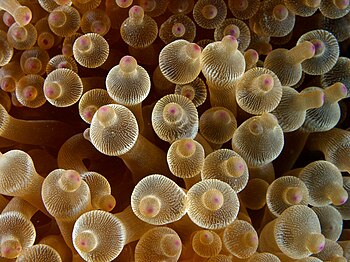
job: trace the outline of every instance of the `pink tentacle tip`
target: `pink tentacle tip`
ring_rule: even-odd
[[[57,67],[58,68],[68,68],[69,70],[70,67],[68,62],[66,61],[59,63]]]
[[[69,177],[70,179],[71,180],[76,182],[80,182],[81,181],[81,177],[76,175],[73,173],[72,174],[71,173]]]
[[[213,200],[213,202],[217,204],[221,203],[221,199],[218,197],[214,197]]]
[[[190,99],[192,97],[192,93],[188,91],[183,95],[186,97]]]
[[[8,247],[4,247],[3,249],[2,247],[2,255],[5,257],[11,253],[12,249]]]
[[[29,68],[26,68],[30,71],[38,71],[40,67],[39,61],[37,61],[33,59],[29,59],[27,60],[25,65]]]
[[[177,247],[177,248],[181,246],[181,242],[178,240],[177,239],[174,243],[175,247]]]
[[[150,207],[147,207],[145,211],[146,211],[146,214],[153,214],[155,210],[154,209],[152,206],[148,206]]]
[[[98,33],[99,33],[99,34],[104,32],[105,30],[105,26],[103,22],[101,21],[95,21],[93,24],[93,32]]]
[[[88,37],[85,37],[83,36],[78,39],[78,43],[82,46],[87,46],[88,45],[90,41],[89,41]]]
[[[292,200],[295,202],[300,202],[302,197],[301,195],[296,194],[292,196]]]
[[[283,14],[285,10],[285,7],[283,6],[278,6],[277,8],[276,6],[276,10],[275,8],[276,12],[277,12],[281,14]]]
[[[49,86],[45,88],[45,94],[49,97],[54,95],[55,93],[55,89],[53,87]]]
[[[311,57],[312,57],[316,54],[317,50],[315,46],[315,44],[311,44],[310,49],[312,53]]]
[[[176,29],[177,32],[181,32],[182,30],[183,29],[179,26],[177,26]]]
[[[124,56],[123,58],[123,62],[126,64],[130,64],[133,60],[133,57],[131,56]]]
[[[99,111],[104,113],[109,111],[109,107],[107,106],[103,106],[101,107],[100,107]]]
[[[230,116],[228,114],[226,111],[221,110],[218,112],[218,116],[220,119],[224,119]]]
[[[347,94],[347,88],[343,83],[341,88],[342,92],[342,93]]]
[[[244,169],[244,165],[241,163],[240,162],[237,166],[237,167],[239,171],[243,171]]]
[[[88,111],[84,112],[84,118],[89,119],[91,120],[93,116],[92,112],[91,111]]]
[[[319,253],[320,252],[324,249],[325,245],[324,242],[322,245],[321,243],[318,249]]]
[[[31,20],[31,16],[28,14],[27,13],[24,17],[25,22],[29,22]]]
[[[270,45],[267,52],[267,55],[273,51],[273,47]]]
[[[193,143],[189,142],[185,143],[185,146],[187,150],[192,150],[193,148]]]
[[[3,15],[3,21],[6,25],[6,26],[10,27],[14,22],[15,24],[15,18],[14,20],[13,16],[6,12]]]
[[[57,22],[61,20],[61,15],[57,13],[52,13],[51,12],[50,19],[52,22]]]
[[[139,6],[133,6],[130,10],[131,14],[136,15],[140,15],[142,12],[142,8]]]
[[[42,43],[46,46],[47,44],[48,46],[49,42],[46,38],[44,39],[43,39]]]
[[[237,7],[241,9],[248,7],[247,6],[247,1],[243,0],[239,0],[235,2],[236,6]]]
[[[32,100],[30,99],[34,98],[36,92],[32,89],[28,89],[30,90],[25,90],[23,94],[24,98],[28,100]]]
[[[233,35],[228,35],[228,38],[230,38],[232,42],[235,41],[237,41],[236,37]]]
[[[168,113],[172,115],[176,115],[178,112],[178,110],[176,106],[170,106],[168,110]]]
[[[265,80],[264,78],[264,85],[270,85],[272,81],[271,80],[270,78],[266,78]]]
[[[229,34],[233,36],[237,34],[235,33],[237,33],[235,29],[231,29],[230,31],[229,29]]]
[[[18,28],[17,28],[13,30],[13,37],[17,39],[18,39],[22,38],[24,33],[23,32],[23,31]]]
[[[216,15],[217,11],[213,9],[210,9],[208,13],[210,17],[212,17]]]
[[[193,44],[192,47],[195,52],[201,52],[201,47],[198,45],[197,44]]]
[[[340,199],[340,205],[343,205],[348,199],[349,198],[343,197]]]
[[[62,47],[62,54],[66,56],[68,56],[69,52],[67,48],[68,47]]]
[[[348,0],[341,0],[343,1],[339,1],[338,6],[344,8],[345,8],[350,5],[349,4],[350,1]]]
[[[318,49],[322,46],[320,42],[317,42],[313,44],[314,48],[314,49]]]

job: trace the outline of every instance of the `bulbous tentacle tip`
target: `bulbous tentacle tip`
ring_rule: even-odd
[[[87,35],[83,35],[76,39],[76,40],[74,44],[78,50],[82,51],[80,52],[84,52],[89,51],[92,45],[92,38]]]
[[[120,7],[123,8],[127,8],[131,5],[133,1],[131,0],[116,0],[116,4]]]
[[[256,232],[254,231],[250,231],[244,234],[244,241],[247,246],[252,247],[257,247],[259,242],[258,236]]]
[[[215,18],[218,14],[218,10],[216,6],[214,5],[209,4],[204,6],[203,7],[201,11],[202,14],[204,18],[210,20]]]
[[[342,188],[337,189],[339,190],[334,190],[334,192],[330,195],[330,199],[333,205],[339,206],[344,204],[348,199],[348,194],[346,190]]]
[[[228,175],[232,176],[233,177],[239,177],[242,175],[243,175],[245,168],[245,164],[243,159],[237,156],[233,156],[231,157],[225,161],[227,171]]]
[[[238,42],[235,36],[231,35],[227,35],[225,36],[224,36],[221,42],[222,42],[223,46],[229,50],[233,51],[236,50],[237,50],[238,46]]]
[[[339,9],[341,10],[346,9],[349,5],[349,0],[333,0],[334,5]]]
[[[180,238],[175,234],[166,234],[162,239],[160,243],[163,253],[168,257],[174,257],[180,253],[182,248],[182,244]]]
[[[98,243],[98,241],[96,237],[93,232],[89,231],[83,231],[75,236],[74,242],[75,248],[76,248],[82,252],[88,253],[92,251],[97,247]]]
[[[55,83],[49,83],[44,86],[44,93],[46,97],[53,100],[59,98],[61,96],[62,90],[59,84]]]
[[[1,256],[8,259],[13,259],[17,257],[22,251],[22,247],[19,241],[15,239],[10,239],[2,242],[1,245],[0,250],[1,248]]]
[[[100,203],[99,205],[101,209],[108,212],[112,210],[113,210],[116,205],[116,199],[111,195],[105,195],[105,196],[101,198]]]
[[[204,206],[209,210],[215,211],[219,209],[223,206],[224,202],[224,197],[222,193],[219,190],[215,189],[210,189],[203,194],[202,199]]]
[[[15,11],[13,15],[15,20],[20,26],[24,26],[30,23],[32,19],[32,13],[29,7],[25,6],[19,6]]]
[[[67,18],[65,13],[64,12],[59,10],[54,10],[56,11],[51,12],[48,18],[48,20],[49,24],[55,27],[61,27],[67,22]]]
[[[122,57],[119,64],[120,67],[123,72],[128,73],[135,71],[137,67],[138,66],[137,61],[134,57],[128,55],[123,57]]]
[[[179,143],[177,147],[177,150],[179,154],[185,157],[189,157],[195,153],[196,149],[196,145],[194,141],[190,139],[185,139]]]
[[[194,43],[188,43],[190,44],[186,45],[186,51],[187,55],[193,59],[195,59],[199,58],[201,54],[201,50],[200,46]]]
[[[237,11],[241,11],[241,12],[247,9],[249,5],[249,1],[247,0],[235,0],[237,1],[232,1],[233,3],[233,8],[237,10]]]
[[[320,252],[324,249],[325,245],[325,238],[322,234],[316,233],[311,233],[308,237],[306,245],[307,248],[312,254],[316,254]]]
[[[67,5],[71,4],[71,0],[55,0],[55,2],[59,5]]]
[[[112,107],[111,109],[108,105],[100,107],[97,111],[96,114],[97,119],[99,120],[101,124],[105,123],[109,123],[108,122],[116,117],[116,114]]]
[[[288,17],[289,13],[289,12],[286,6],[281,4],[277,5],[276,5],[273,10],[273,14],[276,20],[281,21],[285,20]]]
[[[139,206],[140,212],[143,216],[152,218],[158,215],[161,210],[161,204],[160,199],[155,196],[149,195],[151,196],[146,196],[141,199]]]
[[[36,87],[32,86],[28,86],[24,88],[22,92],[23,92],[23,98],[27,101],[31,101],[35,100],[35,99],[38,95],[38,91]]]
[[[82,179],[80,175],[77,171],[73,170],[67,170],[62,173],[60,180],[60,181],[63,186],[65,190],[70,191],[74,191],[80,187],[82,180]]]
[[[321,2],[321,0],[305,0],[306,7],[307,6],[311,8],[318,8],[320,6]]]
[[[139,19],[143,19],[144,15],[144,10],[141,6],[135,5],[129,9],[129,16],[130,18]]]

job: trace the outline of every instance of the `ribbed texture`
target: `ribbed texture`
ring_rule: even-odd
[[[91,122],[90,131],[90,136],[92,144],[101,152],[107,155],[114,156],[122,155],[127,152],[135,145],[139,132],[137,122],[135,117],[130,110],[123,106],[114,104],[110,104],[105,106],[111,109],[115,112],[115,117],[108,119],[106,123],[100,122],[96,112]]]
[[[150,224],[157,225],[163,225],[174,222],[178,220],[185,215],[187,204],[185,192],[174,182],[168,178],[162,175],[149,175],[140,181],[135,187],[131,196],[131,206],[133,211],[138,218]],[[153,206],[149,206],[145,207],[140,204],[147,199],[156,199],[159,204],[159,207]],[[158,213],[153,216],[146,216],[146,212],[151,212],[154,210],[148,210],[148,208],[154,209],[159,208]]]
[[[309,194],[308,189],[302,180],[296,177],[290,176],[284,176],[279,178],[278,178],[272,182],[268,188],[266,196],[266,200],[267,206],[272,214],[276,216],[280,216],[284,210],[293,205],[293,203],[288,203],[286,196],[287,191],[292,188],[296,188],[300,190],[297,195],[294,196],[296,197],[295,201],[298,202],[298,205],[309,205]]]
[[[182,14],[176,14],[178,15],[173,15],[168,18],[164,23],[162,23],[159,29],[159,36],[162,41],[166,44],[178,39],[183,39],[192,42],[194,41],[196,34],[196,26],[194,22],[187,16]]]
[[[282,95],[282,86],[280,81],[273,71],[268,69],[259,67],[256,67],[245,72],[240,80],[236,86],[236,99],[239,106],[245,111],[251,114],[257,115],[261,114],[265,112],[270,112],[277,107],[280,102]],[[269,82],[264,86],[264,83],[261,83],[265,80]],[[270,89],[268,90],[264,90],[265,86]]]
[[[186,84],[194,81],[199,74],[202,68],[201,55],[195,58],[191,58],[187,53],[186,50],[189,46],[190,42],[180,39],[181,40],[176,40],[166,45],[162,50],[159,56],[159,66],[162,73],[166,79],[173,83],[178,84]]]
[[[50,12],[48,19],[49,26],[52,31],[53,32],[57,35],[59,36],[66,37],[72,35],[77,32],[80,27],[81,18],[79,12],[73,7],[65,5],[61,6],[59,6]],[[55,21],[56,17],[59,12],[60,15],[59,19],[63,19],[64,20],[62,24],[58,26],[53,24],[53,21]],[[64,16],[62,18],[61,15],[62,15]]]
[[[44,90],[45,96],[49,103],[57,107],[66,107],[72,105],[77,102],[80,98],[83,92],[83,84],[78,74],[73,71],[69,69],[64,68],[56,69],[46,76],[44,83]],[[58,97],[54,98],[49,98],[46,93],[50,91],[52,83],[54,85],[54,89],[59,93]]]
[[[57,219],[64,221],[71,221],[77,218],[82,214],[88,211],[91,207],[91,199],[90,190],[87,184],[83,180],[77,189],[73,191],[68,191],[61,189],[59,181],[65,171],[64,169],[55,169],[44,180],[41,193],[44,204],[49,213]]]
[[[142,102],[148,95],[150,91],[151,87],[151,83],[150,78],[147,72],[144,68],[139,65],[131,72],[125,72],[119,64],[111,69],[108,73],[106,80],[106,86],[108,94],[118,103],[125,105],[136,105]]]
[[[239,201],[237,195],[233,189],[226,183],[222,181],[215,179],[207,179],[197,183],[191,187],[187,193],[188,203],[188,208],[187,212],[189,217],[195,224],[203,228],[210,229],[220,229],[225,227],[232,223],[236,219],[239,209]],[[203,197],[206,192],[210,192],[212,190],[219,192],[222,196],[222,205],[218,210],[212,210],[205,206]],[[213,199],[206,199],[209,201],[214,201],[214,203],[218,200],[214,197]]]
[[[73,45],[73,55],[76,61],[82,66],[89,68],[96,68],[100,66],[107,60],[109,53],[109,45],[107,41],[100,35],[96,33],[88,33],[76,39]],[[91,42],[91,46],[89,46],[88,50],[80,50],[79,48],[78,41],[85,37],[89,38]]]
[[[220,180],[229,184],[236,193],[242,191],[247,184],[249,176],[248,173],[248,168],[245,162],[241,156],[232,150],[228,149],[219,149],[209,154],[205,159],[203,169],[201,175],[202,179],[216,179]],[[237,165],[233,167],[232,166],[228,167],[228,161],[232,158],[237,158]],[[240,177],[235,175],[240,174]],[[234,174],[233,171],[237,171]]]
[[[14,48],[18,50],[25,50],[30,48],[34,46],[37,40],[37,32],[35,27],[31,24],[22,27],[15,23],[10,26],[10,27],[7,32],[7,40],[10,45]]]
[[[62,260],[58,252],[53,248],[47,245],[43,244],[38,244],[30,247],[24,250],[16,260],[16,261],[21,262],[30,262],[34,261],[39,262],[48,262],[46,261],[55,262],[61,262]]]
[[[309,207],[300,205],[296,205],[288,208],[276,219],[276,223],[274,229],[274,236],[277,244],[283,253],[294,259],[300,259],[308,256],[313,253],[308,249],[306,245],[307,239],[310,234],[321,234],[321,229],[316,213]]]
[[[80,216],[75,223],[72,234],[73,243],[75,248],[81,257],[88,261],[94,261],[98,262],[111,261],[117,257],[120,253],[124,247],[126,239],[125,238],[126,234],[124,225],[122,223],[117,217],[110,213],[103,211],[95,210],[86,213]],[[88,231],[95,235],[98,242],[96,248],[89,252],[85,252],[79,249],[76,244],[75,240],[80,233],[85,232],[83,231]]]
[[[198,129],[198,115],[197,110],[193,103],[187,98],[180,95],[172,94],[162,97],[156,104],[152,112],[152,126],[158,137],[165,141],[172,142],[179,139],[186,138],[193,138],[197,135]],[[165,108],[168,104],[171,108],[174,104],[174,109],[170,108]],[[163,112],[168,110],[168,109],[172,112]],[[171,114],[175,114],[174,119]]]
[[[332,69],[336,63],[339,57],[339,47],[337,39],[329,32],[325,30],[314,30],[306,33],[301,36],[298,40],[297,45],[305,41],[309,41],[313,43],[316,41],[320,41],[325,46],[321,48],[319,55],[316,49],[315,56],[302,62],[302,68],[304,72],[310,75],[322,75],[326,73]]]

